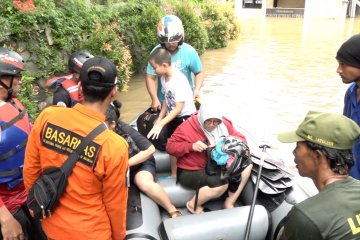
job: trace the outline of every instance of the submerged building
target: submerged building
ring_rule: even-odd
[[[354,17],[360,13],[360,0],[235,0],[235,6],[238,11],[252,11],[255,13],[256,11],[266,15],[270,17],[303,17],[307,15],[311,16],[329,18],[337,18]]]

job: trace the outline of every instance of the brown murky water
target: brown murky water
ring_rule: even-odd
[[[201,56],[205,69],[206,76],[203,88],[203,101],[210,99],[216,99],[219,104],[219,110],[248,132],[255,145],[263,143],[270,143],[273,147],[273,154],[292,163],[291,151],[294,145],[290,144],[281,144],[276,140],[277,133],[295,128],[309,110],[336,112],[342,113],[343,97],[347,86],[342,83],[336,72],[337,63],[335,59],[336,52],[343,41],[359,31],[360,19],[347,19],[343,21],[332,19],[323,20],[315,19],[263,18],[259,19],[249,19],[241,21],[241,35],[238,40],[231,42],[227,48],[208,51]],[[142,111],[150,105],[150,100],[145,85],[145,75],[135,76],[130,85],[128,92],[120,94],[119,99],[123,102],[122,119],[127,122],[131,121]]]

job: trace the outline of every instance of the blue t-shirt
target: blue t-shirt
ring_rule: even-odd
[[[192,73],[196,74],[200,72],[202,68],[202,64],[199,56],[195,49],[191,45],[184,43],[179,46],[179,50],[171,56],[172,67],[173,66],[180,70],[187,78],[192,89],[194,88],[194,81]],[[161,90],[161,86],[160,79],[158,76],[158,82],[157,95],[160,102],[163,102],[164,96]],[[150,75],[157,76],[152,66],[148,62],[146,73]],[[162,46],[159,43],[152,51]]]
[[[354,121],[359,125],[360,125],[360,103],[357,102],[357,91],[358,85],[357,87],[356,83],[352,83],[351,85],[346,92],[344,100],[344,106],[343,115],[347,116],[348,117]],[[360,180],[360,162],[359,164],[360,158],[360,139],[358,138],[355,142],[353,149],[353,154],[355,159],[355,163],[353,167],[350,169],[350,173],[349,174],[353,177]]]

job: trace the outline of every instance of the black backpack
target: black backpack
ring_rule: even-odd
[[[136,123],[138,132],[144,136],[147,137],[147,135],[153,127],[155,122],[158,117],[160,112],[159,110],[155,111],[154,111],[150,108],[147,109],[147,110],[138,117]],[[156,149],[163,151],[167,150],[166,149],[167,135],[168,137],[167,130],[167,126],[168,125],[164,126],[159,135],[158,139],[149,139],[150,142],[154,145]]]
[[[206,152],[208,158],[205,170],[208,175],[212,175],[219,174],[221,179],[228,179],[231,181],[236,181],[240,179],[242,171],[248,166],[251,160],[250,150],[247,144],[241,140],[233,136],[226,136],[222,141],[221,151],[228,154],[233,157],[232,163],[226,168],[226,164],[222,165],[217,164],[214,158],[214,151],[216,151],[216,147],[208,148]]]

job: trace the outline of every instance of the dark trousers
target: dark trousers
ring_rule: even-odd
[[[168,138],[172,137],[171,136],[179,125],[183,123],[186,119],[190,117],[190,115],[186,115],[188,116],[178,117],[174,118],[173,120],[163,127],[160,133],[159,134],[158,139],[149,139],[152,144],[159,150],[164,151],[166,151],[166,145]]]

